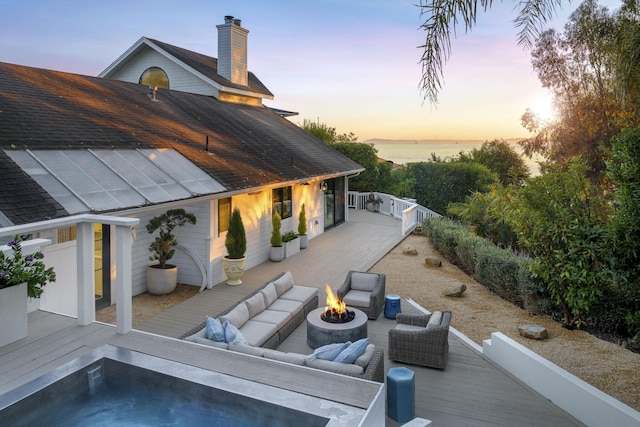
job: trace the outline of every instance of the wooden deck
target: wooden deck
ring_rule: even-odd
[[[259,382],[265,367],[237,363],[239,355],[233,355],[234,361],[225,363],[227,356],[203,347],[171,339],[179,336],[204,320],[206,315],[214,315],[239,300],[269,279],[282,271],[291,271],[296,283],[318,287],[323,302],[325,282],[335,289],[342,283],[349,269],[367,271],[384,255],[402,241],[399,222],[385,215],[349,210],[349,222],[310,240],[308,249],[279,263],[266,262],[246,272],[243,285],[234,287],[221,284],[186,301],[135,327],[136,331],[126,335],[117,335],[113,327],[97,324],[84,327],[76,326],[73,319],[41,312],[30,313],[30,334],[26,339],[0,349],[0,394],[32,379],[105,343],[116,345],[207,368],[223,369],[231,375],[250,376]],[[416,415],[433,421],[433,426],[571,426],[582,424],[490,363],[461,340],[450,334],[449,362],[445,371],[404,365],[416,373]],[[316,391],[320,398],[326,393],[334,393],[355,406],[364,404],[372,390],[366,382],[347,379],[337,384],[335,391]],[[368,322],[369,336],[373,343],[387,350],[387,331],[395,323],[381,315],[377,320]],[[312,351],[306,344],[306,325],[302,324],[281,346],[281,350],[306,354]],[[303,369],[293,366],[268,373],[271,380],[280,381],[283,387],[295,386],[296,369]],[[403,311],[417,310],[406,301],[402,301]],[[385,369],[400,365],[385,359]],[[400,425],[387,417],[386,426]],[[144,333],[148,332],[170,338],[163,338]]]

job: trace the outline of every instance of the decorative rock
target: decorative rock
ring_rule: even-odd
[[[461,297],[462,295],[466,290],[466,286],[465,284],[461,284],[451,288],[444,293],[445,296],[450,297]]]
[[[410,255],[418,255],[418,251],[417,250],[414,246],[410,245],[405,245],[403,248],[403,254]]]
[[[431,266],[440,267],[442,263],[441,264],[441,260],[436,257],[426,257],[425,260],[425,264],[429,266]]]
[[[549,335],[547,330],[543,327],[538,325],[521,325],[517,327],[521,336],[532,339],[538,340],[542,340],[547,339]]]

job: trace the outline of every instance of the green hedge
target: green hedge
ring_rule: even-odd
[[[451,262],[459,267],[481,284],[500,297],[535,314],[549,313],[553,303],[545,292],[544,287],[533,278],[529,270],[530,259],[517,256],[510,251],[498,247],[486,239],[476,235],[465,226],[445,218],[425,220],[424,227],[427,235],[431,240],[435,249]]]

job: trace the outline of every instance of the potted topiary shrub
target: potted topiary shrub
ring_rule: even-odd
[[[175,251],[175,247],[178,243],[177,239],[173,233],[174,229],[187,223],[196,224],[196,215],[187,212],[183,209],[179,208],[177,209],[171,209],[162,214],[151,219],[146,227],[150,235],[159,230],[158,234],[149,246],[151,260],[158,260],[157,264],[149,265],[147,269],[147,289],[151,294],[158,295],[163,295],[168,294],[174,291],[177,285],[177,277],[178,269],[176,265],[166,263],[173,257]]]
[[[366,202],[367,204],[367,210],[371,212],[378,212],[379,210],[379,205],[383,203],[382,199],[378,197],[372,192],[368,195]]]
[[[227,285],[238,285],[242,284],[242,278],[244,274],[245,264],[246,240],[246,236],[240,212],[238,208],[234,208],[229,221],[229,226],[225,240],[225,244],[228,254],[223,259],[223,267],[228,279]]]
[[[298,234],[300,238],[300,249],[306,249],[307,245],[308,245],[307,226],[306,213],[305,208],[305,204],[303,203],[299,214],[298,229]]]
[[[269,256],[270,254],[270,260],[276,262],[282,261],[284,258],[284,248],[282,240],[281,229],[281,218],[277,210],[272,217],[272,233],[270,241],[271,246]]]

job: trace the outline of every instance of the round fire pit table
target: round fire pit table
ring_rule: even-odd
[[[367,315],[360,310],[353,308],[346,309],[355,313],[354,319],[349,322],[341,323],[335,323],[327,322],[321,319],[321,315],[325,310],[324,306],[311,311],[307,316],[307,342],[310,347],[315,349],[324,345],[334,343],[341,343],[349,341],[354,342],[360,339],[367,337]]]

